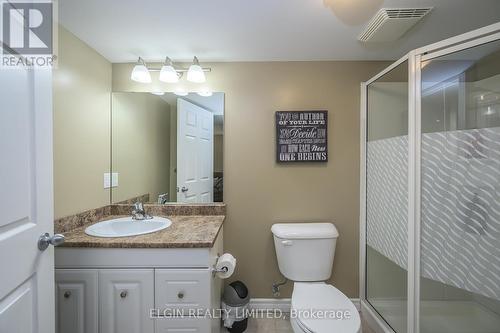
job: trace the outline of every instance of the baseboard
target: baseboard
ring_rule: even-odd
[[[279,310],[283,312],[290,312],[291,302],[291,298],[251,298],[249,305],[250,310]],[[352,298],[351,300],[355,306],[358,311],[360,311],[360,302],[359,298]]]

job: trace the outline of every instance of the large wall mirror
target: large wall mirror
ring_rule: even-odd
[[[224,93],[214,93],[209,96],[202,96],[193,92],[182,97],[172,93],[114,92],[112,96],[111,139],[111,203],[131,203],[136,201],[165,204],[170,202],[189,203],[223,202],[223,154],[224,120]]]

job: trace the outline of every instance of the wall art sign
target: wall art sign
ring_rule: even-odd
[[[328,162],[328,142],[327,137],[328,111],[277,111],[275,115],[276,121],[276,154],[277,162]]]

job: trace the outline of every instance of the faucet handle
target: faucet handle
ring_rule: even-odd
[[[144,211],[143,203],[138,201],[135,203],[134,204],[134,210],[138,212]]]

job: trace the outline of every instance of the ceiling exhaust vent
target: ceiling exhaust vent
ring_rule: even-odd
[[[432,7],[428,8],[383,8],[378,11],[358,38],[361,42],[388,42],[397,40],[402,36],[427,14],[432,10]]]

